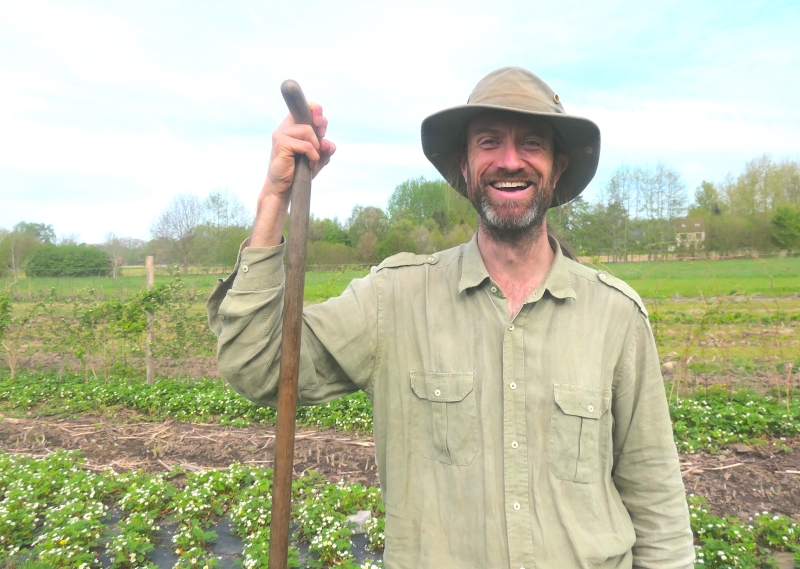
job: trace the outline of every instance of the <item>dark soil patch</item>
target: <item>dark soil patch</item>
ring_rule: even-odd
[[[110,467],[117,471],[140,470],[159,472],[171,469],[176,464],[190,470],[226,467],[235,461],[272,468],[275,434],[275,427],[256,427],[240,428],[173,421],[150,423],[117,423],[101,417],[83,416],[78,419],[55,420],[0,418],[0,449],[14,453],[47,454],[56,449],[79,450],[83,452],[88,468],[99,469]],[[312,469],[321,473],[331,482],[359,482],[368,486],[378,486],[374,447],[371,438],[333,431],[297,429],[294,466],[297,475]]]
[[[272,468],[275,431],[274,427],[256,427],[240,428],[172,421],[151,423],[133,422],[110,422],[108,418],[84,416],[78,419],[55,420],[0,418],[0,449],[9,452],[21,452],[42,455],[59,448],[83,451],[88,469],[110,467],[118,471],[137,469],[152,472],[162,472],[177,464],[189,470],[226,467],[235,461]],[[800,439],[779,442],[794,452],[777,452],[771,441],[753,450],[741,445],[717,455],[702,453],[680,456],[686,493],[707,497],[713,514],[734,516],[744,520],[764,511],[788,516],[800,521]],[[309,469],[317,470],[331,482],[358,482],[371,486],[378,486],[373,440],[368,437],[328,430],[298,429],[295,456],[295,471],[298,475]]]
[[[776,441],[791,448],[793,452],[778,452],[772,440],[759,448],[751,449],[743,445],[736,445],[718,455],[699,453],[692,455],[681,455],[681,468],[687,493],[706,497],[709,501],[712,512],[718,515],[731,515],[747,522],[751,517],[765,511],[789,516],[800,521],[800,439]]]

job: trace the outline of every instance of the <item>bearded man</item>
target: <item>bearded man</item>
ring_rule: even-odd
[[[600,132],[592,121],[566,114],[557,95],[535,75],[521,68],[500,68],[477,84],[467,104],[436,113],[422,123],[422,149],[457,192],[467,196],[479,213],[479,229],[470,243],[432,255],[402,254],[390,257],[338,297],[304,309],[298,403],[317,404],[363,389],[373,402],[376,455],[386,513],[385,565],[390,568],[692,568],[692,535],[655,343],[641,298],[622,281],[571,261],[547,231],[545,212],[578,196],[595,174],[600,150]],[[328,122],[319,106],[312,105],[314,128],[295,124],[289,116],[274,133],[272,156],[252,235],[242,248],[234,272],[217,286],[208,303],[209,322],[219,338],[218,362],[223,375],[240,394],[262,405],[277,405],[283,287],[282,234],[296,154],[306,154],[315,174],[328,162],[336,147],[324,137]]]

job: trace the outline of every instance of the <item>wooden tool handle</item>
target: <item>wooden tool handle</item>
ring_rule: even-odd
[[[290,228],[286,254],[286,272],[276,431],[274,460],[273,497],[270,534],[269,569],[286,569],[288,562],[288,549],[290,529],[294,444],[295,439],[297,392],[301,338],[305,273],[312,173],[306,155],[297,155],[295,163],[295,170],[291,191]],[[294,80],[287,80],[281,86],[281,92],[296,123],[311,125],[312,116],[304,95],[299,85]]]
[[[296,124],[303,124],[312,126],[312,115],[306,99],[302,90],[297,82],[291,79],[283,82],[281,86],[281,93]]]

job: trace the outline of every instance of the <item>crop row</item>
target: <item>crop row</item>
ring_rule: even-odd
[[[210,549],[218,536],[211,528],[226,514],[235,534],[243,540],[243,551],[239,561],[245,569],[267,567],[268,559],[272,480],[272,470],[235,463],[226,469],[187,474],[177,468],[166,474],[151,475],[141,472],[115,473],[111,469],[96,473],[83,468],[79,453],[58,451],[42,459],[0,453],[0,565],[25,559],[38,561],[43,567],[87,569],[100,566],[100,551],[107,551],[113,568],[128,569],[144,567],[156,568],[148,556],[156,545],[161,524],[168,523],[175,528],[170,547],[177,557],[174,569],[208,569],[220,565]],[[360,510],[373,512],[372,522],[366,525],[369,549],[378,553],[383,549],[383,510],[379,490],[356,484],[329,485],[319,474],[312,472],[293,483],[293,520],[297,527],[296,538],[308,545],[309,555],[303,562],[310,567],[371,568],[371,563],[355,565],[348,516]],[[122,518],[114,524],[108,523],[111,508],[121,512]],[[291,566],[299,566],[298,549],[290,548]]]
[[[90,569],[99,566],[100,551],[107,551],[114,569],[155,568],[149,555],[158,543],[159,524],[169,523],[176,527],[170,546],[178,559],[173,569],[209,569],[219,564],[210,549],[217,536],[210,528],[225,514],[244,545],[239,562],[247,569],[267,567],[268,561],[272,470],[235,464],[225,469],[189,474],[177,468],[166,474],[151,475],[141,472],[116,473],[110,470],[95,473],[83,468],[79,453],[58,451],[40,460],[23,455],[0,454],[0,563],[11,567],[23,559],[39,562],[35,567]],[[374,516],[366,525],[369,550],[382,552],[384,542],[384,509],[377,489],[354,484],[326,484],[321,476],[313,472],[294,481],[293,521],[296,527],[295,537],[308,545],[310,555],[302,561],[309,567],[377,568],[371,561],[356,565],[347,515],[366,509]],[[711,515],[702,497],[688,497],[698,567],[751,569],[773,566],[773,552],[792,551],[800,563],[800,527],[790,518],[765,512],[746,522]],[[112,525],[107,518],[111,508],[121,512],[122,518]],[[291,547],[290,566],[299,566],[299,552]]]
[[[163,379],[150,386],[138,378],[111,378],[107,380],[85,380],[80,376],[64,374],[60,380],[53,374],[22,374],[15,379],[0,376],[0,411],[18,416],[45,415],[68,415],[85,413],[112,412],[121,408],[139,412],[148,420],[174,419],[190,422],[212,422],[241,427],[252,425],[274,425],[276,417],[275,410],[258,406],[243,398],[220,382],[208,380],[182,381]],[[716,449],[731,443],[758,444],[768,438],[778,439],[773,443],[780,447],[780,438],[800,436],[800,396],[786,397],[763,396],[744,390],[733,392],[718,388],[697,390],[687,397],[670,401],[670,407],[676,443],[681,452],[691,453],[703,449]],[[372,432],[372,406],[367,396],[360,392],[324,405],[298,408],[298,425],[368,433]]]

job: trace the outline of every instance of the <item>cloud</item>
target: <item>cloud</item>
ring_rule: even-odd
[[[329,136],[339,144],[339,152],[328,169],[315,180],[312,209],[316,215],[346,217],[355,204],[384,206],[394,187],[408,177],[437,175],[419,150],[419,125],[424,115],[463,102],[480,76],[502,65],[521,65],[536,71],[558,91],[569,112],[591,117],[604,133],[601,166],[592,188],[602,185],[617,165],[664,161],[681,172],[690,188],[703,179],[719,179],[763,152],[792,157],[800,154],[800,112],[796,104],[800,75],[788,71],[800,68],[800,41],[793,30],[800,19],[800,8],[788,3],[698,2],[679,1],[663,4],[616,0],[600,4],[568,1],[556,5],[507,0],[386,3],[357,2],[346,5],[310,1],[299,18],[295,4],[247,2],[216,4],[180,2],[111,5],[92,1],[61,3],[32,0],[0,3],[0,155],[0,227],[46,214],[59,232],[78,232],[91,241],[123,225],[136,237],[146,237],[151,217],[178,191],[205,195],[216,187],[228,187],[247,204],[253,204],[265,176],[271,131],[286,113],[278,88],[284,78],[298,79],[309,98],[322,102],[331,121]]]

